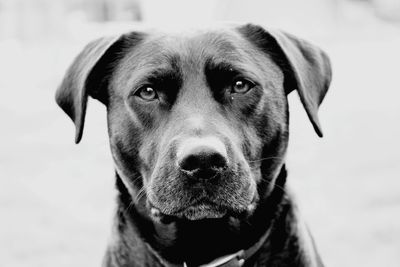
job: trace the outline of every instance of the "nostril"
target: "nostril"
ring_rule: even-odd
[[[201,164],[201,156],[197,155],[190,155],[186,157],[179,163],[179,165],[182,170],[189,171],[194,171],[200,168]]]
[[[218,153],[214,153],[210,155],[209,156],[209,165],[211,169],[219,169],[226,168],[227,164],[227,161],[225,157]]]
[[[203,148],[196,151],[191,151],[191,154],[187,155],[179,162],[179,166],[182,170],[192,172],[196,171],[201,171],[201,173],[205,173],[214,172],[214,173],[219,170],[227,167],[227,160],[224,156],[219,153],[215,151]]]

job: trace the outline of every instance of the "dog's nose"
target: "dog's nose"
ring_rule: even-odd
[[[201,170],[212,169],[219,169],[227,167],[227,162],[226,158],[216,151],[205,146],[201,146],[194,149],[179,162],[179,165],[182,170],[189,171]]]
[[[177,159],[179,168],[183,171],[186,171],[192,177],[203,179],[208,179],[216,176],[216,174],[226,168],[228,164],[228,161],[225,146],[221,141],[214,137],[205,137],[203,138],[190,138],[182,142],[177,152]]]

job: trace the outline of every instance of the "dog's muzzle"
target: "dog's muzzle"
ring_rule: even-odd
[[[181,172],[185,174],[189,178],[198,181],[206,181],[218,178],[222,172],[228,168],[229,161],[224,143],[216,137],[208,136],[210,137],[189,137],[179,144],[176,157],[177,162],[177,166]]]
[[[238,160],[239,156],[232,152],[232,143],[226,143],[219,135],[207,135],[205,136],[185,136],[178,139],[170,140],[170,145],[167,145],[166,153],[159,156],[159,160],[148,186],[148,196],[152,217],[159,217],[163,215],[192,220],[221,218],[229,215],[238,216],[252,211],[254,207],[255,185],[249,168],[246,162]]]

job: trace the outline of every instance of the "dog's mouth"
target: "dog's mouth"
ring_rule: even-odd
[[[226,217],[244,217],[252,212],[258,197],[257,190],[257,185],[252,172],[246,161],[235,159],[240,157],[236,156],[224,161],[222,159],[217,152],[208,154],[202,150],[199,152],[193,152],[185,162],[186,165],[181,165],[171,164],[171,162],[181,162],[178,160],[169,160],[174,156],[172,152],[169,153],[170,157],[165,160],[166,157],[162,158],[156,166],[150,177],[146,179],[149,183],[146,187],[147,201],[147,208],[154,219],[164,218],[181,219],[193,221],[207,219],[220,219]],[[216,169],[217,160],[223,161],[224,167]],[[193,170],[193,166],[198,167]]]
[[[195,221],[195,220],[212,219],[219,219],[230,216],[235,217],[242,217],[252,213],[254,211],[256,204],[255,200],[245,207],[238,209],[234,209],[230,207],[219,205],[208,200],[204,199],[182,208],[172,211],[163,211],[161,209],[150,203],[149,202],[151,216],[155,219],[160,220],[166,222],[170,221],[174,219],[181,219]]]

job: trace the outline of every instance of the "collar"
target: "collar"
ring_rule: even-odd
[[[241,250],[233,254],[228,255],[220,257],[206,264],[201,265],[198,267],[239,267],[243,266],[246,260],[248,260],[258,252],[264,244],[269,235],[270,231],[270,227],[263,235],[255,244],[248,248],[244,250]],[[184,262],[182,267],[191,267]]]
[[[246,260],[248,260],[258,252],[264,244],[270,233],[270,229],[268,229],[258,241],[253,245],[247,249],[243,249],[235,253],[227,255],[217,258],[210,262],[196,267],[239,267],[243,266]],[[157,252],[152,249],[150,245],[147,244],[155,258],[160,262],[163,267],[181,266],[182,267],[195,267],[190,265],[185,262],[181,265],[176,265],[167,263]]]

